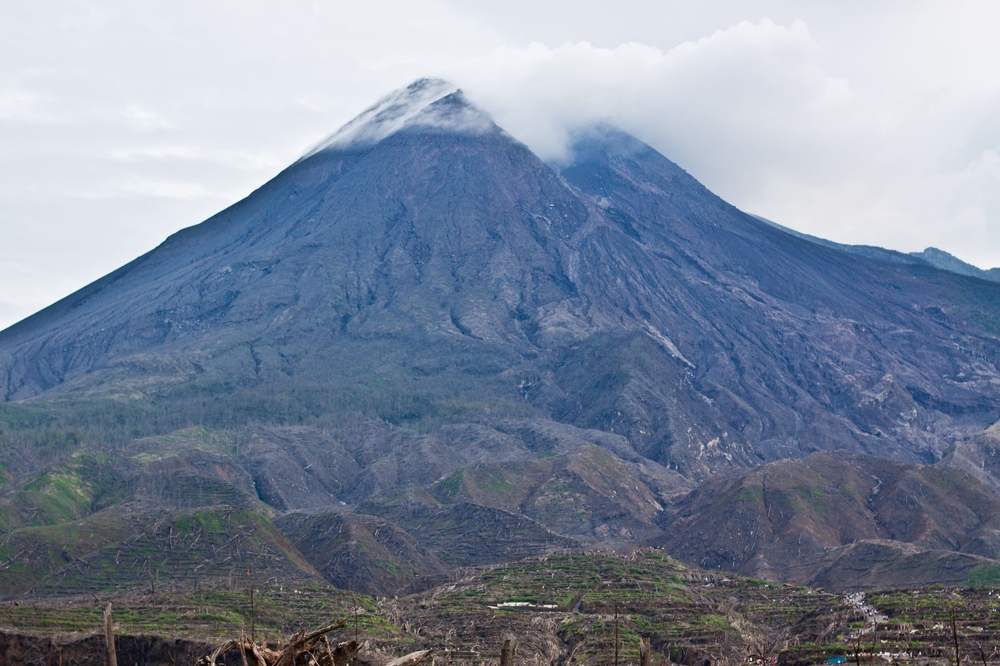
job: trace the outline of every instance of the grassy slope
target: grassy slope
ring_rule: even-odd
[[[56,595],[148,589],[154,586],[189,587],[220,579],[252,581],[280,580],[290,583],[321,582],[322,578],[267,517],[251,511],[229,506],[208,507],[187,511],[156,511],[146,507],[126,506],[102,512],[82,521],[43,528],[26,528],[8,535],[0,544],[0,556],[11,563],[0,572],[0,584],[6,595]]]

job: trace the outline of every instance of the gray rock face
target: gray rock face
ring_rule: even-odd
[[[848,449],[915,462],[940,460],[952,441],[1000,419],[999,286],[911,264],[858,256],[793,236],[732,208],[646,144],[608,127],[578,135],[570,164],[548,166],[455,92],[426,80],[398,92],[245,199],[199,225],[183,230],[135,261],[0,334],[0,399],[162,400],[173,395],[176,404],[231,404],[244,395],[286,396],[293,414],[367,413],[402,422],[478,422],[500,412],[613,433],[632,454],[698,480],[728,467],[744,467],[819,450]]]

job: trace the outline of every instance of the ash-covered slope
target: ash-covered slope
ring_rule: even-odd
[[[585,297],[609,299],[649,328],[647,339],[661,339],[664,351],[680,363],[658,366],[647,358],[633,364],[621,348],[608,354],[620,358],[612,367],[628,369],[613,395],[581,403],[564,413],[589,427],[615,428],[649,456],[692,470],[800,455],[817,449],[852,448],[906,460],[936,461],[944,452],[939,436],[964,427],[978,429],[993,422],[998,358],[995,319],[1000,292],[990,285],[918,264],[909,265],[864,258],[795,238],[727,205],[666,159],[634,138],[605,127],[577,139],[574,163],[560,169],[565,178],[598,204],[609,224],[582,241],[579,252],[605,256],[594,263],[582,259],[580,281]]]
[[[1000,549],[1000,498],[966,473],[940,466],[910,465],[867,456],[819,453],[802,459],[773,462],[755,469],[718,475],[707,481],[677,505],[677,512],[664,521],[664,536],[657,540],[673,555],[708,569],[720,568],[749,575],[822,586],[835,589],[932,583],[963,584],[979,569],[996,568]]]
[[[929,268],[870,260],[794,237],[735,210],[648,146],[611,128],[598,128],[577,137],[571,163],[549,167],[444,82],[420,81],[388,97],[244,200],[0,335],[0,397],[8,401],[33,398],[167,401],[193,422],[230,407],[238,419],[293,421],[362,411],[401,424],[481,421],[501,414],[567,423],[625,436],[636,453],[692,478],[821,449],[849,448],[911,461],[940,459],[954,435],[980,430],[1000,418],[997,323],[1000,287]]]
[[[240,381],[287,377],[300,381],[336,379],[346,344],[390,339],[396,365],[415,364],[428,344],[500,355],[491,369],[513,363],[503,355],[532,348],[523,321],[543,305],[571,295],[566,239],[587,220],[586,205],[548,168],[454,93],[430,103],[395,132],[377,142],[337,143],[300,161],[240,203],[200,225],[179,232],[149,254],[1,334],[5,399],[28,397],[66,383],[98,384],[108,378],[159,375],[188,378],[204,372]],[[424,81],[409,91],[422,103]]]

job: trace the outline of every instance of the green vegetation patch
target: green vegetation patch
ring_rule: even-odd
[[[1000,565],[994,564],[988,564],[977,568],[972,571],[966,580],[966,584],[971,587],[991,587],[993,588],[1000,587]]]

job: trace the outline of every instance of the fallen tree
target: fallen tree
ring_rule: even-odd
[[[346,641],[333,648],[325,634],[345,626],[346,619],[307,633],[303,629],[293,635],[288,644],[282,649],[274,650],[263,644],[259,644],[244,636],[221,644],[210,654],[199,659],[195,666],[218,666],[217,659],[229,652],[235,651],[240,654],[242,663],[248,666],[296,666],[300,664],[314,664],[318,666],[346,666],[359,650],[361,645],[354,641]]]
[[[429,659],[433,652],[430,648],[426,650],[416,651],[388,662],[385,666],[416,666],[425,662]]]
[[[243,666],[347,666],[360,650],[360,644],[352,640],[339,643],[335,648],[325,635],[346,625],[346,619],[337,622],[308,633],[301,630],[292,636],[285,648],[276,650],[255,642],[245,636],[222,643],[210,654],[202,657],[196,662],[196,666],[219,666],[217,660],[233,650],[239,654]],[[417,666],[427,661],[434,650],[420,650],[390,661],[386,666]]]

